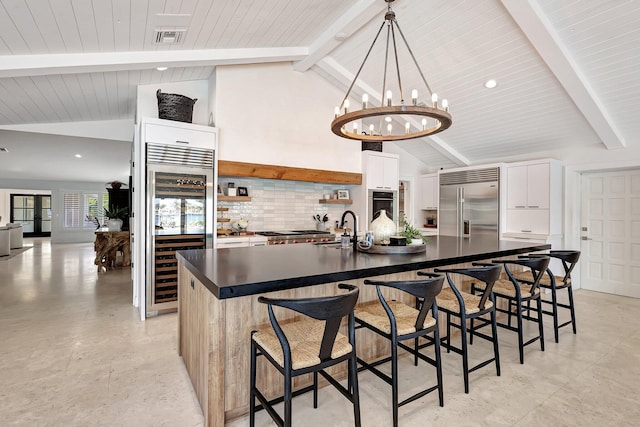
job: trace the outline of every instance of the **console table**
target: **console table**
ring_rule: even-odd
[[[130,240],[130,236],[129,231],[103,231],[99,230],[95,232],[96,238],[94,245],[96,256],[94,263],[97,265],[98,271],[107,270],[116,266],[116,252],[121,251],[123,255],[122,260],[122,266],[127,267],[131,265]]]

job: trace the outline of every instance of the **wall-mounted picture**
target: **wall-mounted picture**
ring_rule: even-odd
[[[346,200],[349,199],[349,191],[347,190],[337,190],[338,199],[342,200]]]
[[[238,187],[238,196],[248,196],[248,191],[247,187]]]

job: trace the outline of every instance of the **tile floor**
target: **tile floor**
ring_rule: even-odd
[[[176,351],[176,315],[166,315],[140,322],[131,303],[131,287],[128,270],[120,269],[98,274],[93,263],[93,244],[66,244],[50,245],[48,239],[26,239],[25,244],[34,247],[10,260],[0,262],[0,426],[203,426],[202,415],[183,365]],[[554,343],[550,321],[545,325],[546,351],[542,353],[535,344],[526,349],[524,366],[518,363],[516,334],[499,329],[502,375],[498,378],[492,365],[471,374],[470,395],[463,392],[460,355],[443,353],[445,396],[445,408],[437,406],[437,396],[432,394],[400,409],[400,426],[599,426],[603,425],[636,426],[640,417],[640,327],[637,318],[640,308],[640,300],[577,290],[578,335],[574,336],[567,327],[561,332],[559,344]],[[294,426],[352,426],[351,405],[331,387],[321,390],[319,409],[312,409],[310,394],[294,400]],[[360,373],[363,426],[390,426],[388,386],[370,373]],[[423,364],[416,368],[404,359],[401,370],[401,392],[409,392],[422,381],[433,382],[433,369]],[[471,348],[472,361],[478,361],[490,356],[491,348],[479,339]],[[257,426],[273,426],[265,412],[257,416]],[[231,422],[232,427],[248,426],[248,420],[244,418]]]

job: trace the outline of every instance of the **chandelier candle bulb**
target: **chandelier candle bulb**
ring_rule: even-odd
[[[388,124],[387,127],[388,135],[391,135],[392,133],[392,124]]]
[[[411,123],[407,122],[405,124],[405,131],[407,134],[410,133],[410,124]]]
[[[336,119],[340,114],[340,110],[339,107],[335,107],[334,114]]]
[[[344,103],[343,104],[345,114],[349,112],[350,103],[348,99],[345,99]]]
[[[359,123],[355,122],[353,124],[353,132],[354,134],[358,134],[358,124]]]
[[[445,111],[449,111],[448,101],[447,99],[443,99],[442,102],[442,107]]]
[[[368,93],[367,95],[366,93],[362,95],[362,108],[364,109],[368,108]]]
[[[369,126],[369,135],[371,135],[371,137],[374,133],[374,126],[375,125],[371,124]]]
[[[438,97],[437,93],[433,93],[432,96],[432,103],[434,108],[437,108]]]
[[[427,120],[428,119],[424,118],[422,120],[422,130],[425,131],[427,127]]]
[[[386,93],[387,106],[392,106],[392,93],[389,89]]]
[[[415,89],[413,89],[412,92],[411,97],[412,95],[412,103],[414,106],[417,105],[418,91]]]

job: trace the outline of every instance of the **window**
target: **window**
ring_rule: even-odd
[[[64,193],[63,197],[64,205],[64,228],[93,228],[104,223],[104,208],[108,206],[109,200],[108,193]]]
[[[71,193],[65,193],[63,197],[64,205],[64,221],[63,228],[80,228],[80,195]]]

